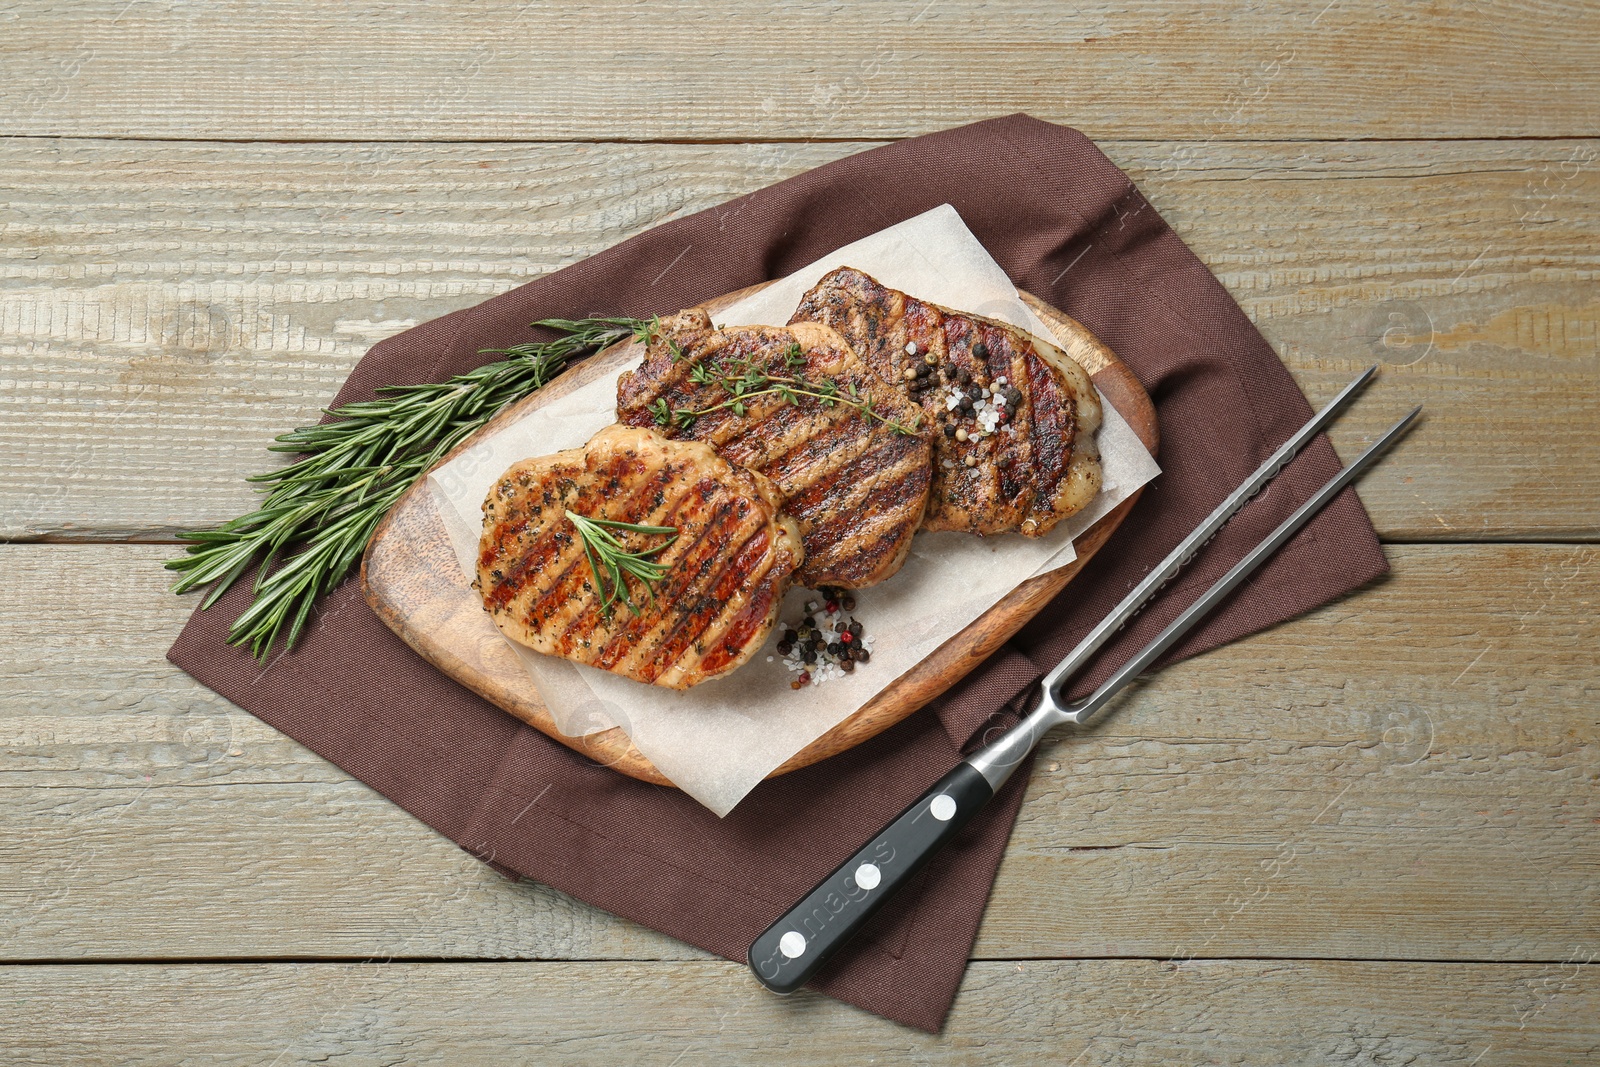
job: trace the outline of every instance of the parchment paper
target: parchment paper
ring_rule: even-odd
[[[577,736],[620,725],[663,775],[721,817],[770,772],[846,717],[1026,579],[1074,560],[1072,539],[1160,471],[1122,416],[1102,397],[1106,422],[1098,435],[1104,469],[1103,489],[1090,506],[1039,540],[1012,534],[983,538],[953,533],[919,533],[903,570],[878,587],[856,592],[856,614],[873,640],[871,663],[846,676],[796,691],[789,687],[792,676],[774,652],[776,632],[752,660],[729,676],[680,692],[656,688],[511,644],[527,667],[538,694],[563,732]],[[828,272],[844,264],[862,269],[886,285],[948,307],[998,319],[1049,340],[1052,333],[1016,295],[1015,287],[949,205],[943,205],[839,250],[714,316],[717,325],[785,324],[805,291]],[[474,572],[483,500],[497,477],[518,460],[580,445],[614,420],[616,376],[608,376],[535,411],[430,474],[430,486],[468,584]],[[810,592],[792,590],[780,618],[795,622]],[[486,612],[482,621],[487,633],[498,634]]]

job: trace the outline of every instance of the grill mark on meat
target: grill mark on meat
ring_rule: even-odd
[[[861,271],[846,267],[831,272],[805,294],[790,322],[815,321],[838,329],[882,379],[912,397],[903,374],[908,361],[930,352],[952,382],[963,369],[978,383],[991,387],[1002,374],[1023,395],[1007,407],[1008,420],[986,436],[961,441],[937,433],[934,437],[934,471],[923,528],[987,534],[1013,530],[1037,537],[1085,505],[1099,487],[1098,451],[1091,436],[1099,424],[1099,401],[1085,373],[1064,354],[1008,325],[932,305],[884,286]],[[943,388],[926,389],[920,403],[934,420],[945,416]],[[986,347],[985,358],[975,358],[971,348],[980,339]],[[908,340],[917,343],[915,358],[904,353]]]
[[[696,607],[702,598],[701,587],[732,563],[731,557],[758,527],[746,522],[747,515],[736,514],[730,507],[718,507],[706,521],[706,533],[673,564],[680,576],[672,589],[658,590],[657,597],[669,597],[674,609],[669,616],[638,622],[631,637],[611,643],[597,665],[625,664],[652,679],[678,658],[671,647],[676,634],[687,631],[691,641],[707,619]]]
[[[545,581],[543,593],[532,600],[520,614],[523,622],[531,626],[546,626],[565,615],[569,628],[576,620],[572,616],[580,592],[598,592],[581,540],[563,514],[568,501],[563,500],[560,512],[549,515],[543,537],[562,546],[561,554],[548,558],[540,570],[554,573]],[[654,502],[686,473],[684,466],[673,467],[668,465],[648,477],[635,493],[622,500],[601,498],[601,506],[591,517],[616,519],[620,516],[632,516],[645,525],[672,525],[678,508],[687,495],[682,489],[666,509]],[[537,555],[537,541],[524,558],[533,560]],[[562,644],[563,655],[573,646]]]
[[[686,623],[685,605],[690,602],[695,588],[710,568],[721,562],[726,564],[730,543],[744,524],[749,513],[737,513],[731,502],[724,502],[712,510],[701,526],[700,536],[671,561],[669,575],[673,580],[663,588],[657,588],[657,597],[674,605],[677,610],[663,619],[636,618],[602,649],[596,663],[608,669],[625,659],[641,664],[659,661],[660,644],[674,629]]]
[[[1025,523],[1034,522],[1046,515],[1057,486],[1066,475],[1078,427],[1070,398],[1065,397],[1056,378],[1038,357],[1028,357],[1026,361],[1026,371],[1029,387],[1027,393],[1033,422],[1039,429],[1035,461],[1038,497],[1045,507],[1031,509]]]
[[[800,521],[806,559],[796,579],[804,584],[861,587],[883,580],[899,568],[922,514],[932,474],[927,428],[905,435],[850,405],[801,396],[793,405],[777,394],[745,398],[746,412],[740,416],[728,408],[699,416],[690,427],[657,427],[665,436],[706,441],[728,460],[770,476],[789,499],[806,497],[804,509],[786,509]],[[663,320],[639,369],[619,379],[617,414],[621,424],[656,427],[652,405],[663,398],[671,409],[704,410],[730,399],[722,385],[694,383],[695,366],[737,374],[745,362],[766,376],[798,378],[812,385],[830,380],[846,394],[853,384],[859,396],[870,395],[885,418],[908,425],[919,418],[919,408],[880,380],[834,332],[809,323],[796,328],[751,326],[708,331],[697,328],[709,319],[697,312]],[[839,471],[857,464],[859,479],[867,475],[860,461],[868,457],[897,473],[907,483],[876,506],[897,513],[901,539],[895,550],[861,557],[854,542],[854,515],[845,502],[856,490],[838,478]],[[798,343],[804,364],[790,369],[784,354]],[[689,333],[673,323],[690,323]]]
[[[761,622],[776,607],[776,584],[766,579],[754,590],[748,602],[722,628],[727,636],[702,657],[699,665],[702,670],[715,671],[724,668],[753,637]],[[766,551],[767,533],[761,529],[746,547],[745,554],[756,554]],[[728,586],[744,568],[736,566],[729,569],[718,589],[718,593],[724,596],[733,592]]]
[[[655,591],[658,598],[674,598],[687,580],[684,565],[710,538],[711,532],[727,514],[732,503],[725,501],[714,507],[708,516],[700,518],[702,510],[716,493],[716,483],[704,478],[680,493],[666,514],[641,516],[639,523],[646,525],[689,527],[697,534],[680,550],[682,535],[666,550],[654,558],[667,569],[667,574]],[[646,614],[633,615],[625,608],[615,609],[611,623],[605,623],[600,611],[598,596],[579,600],[567,599],[565,603],[580,605],[577,614],[567,618],[566,630],[556,642],[563,654],[572,651],[573,635],[604,630],[608,636],[597,648],[591,643],[590,652],[596,666],[611,670],[618,658],[608,658],[607,653],[619,642],[630,648],[635,646],[641,633],[656,623]],[[580,544],[579,559],[573,570],[587,576],[583,581],[592,582],[593,576]],[[716,543],[711,541],[711,552],[716,550]]]
[[[600,432],[585,448],[516,464],[499,480],[486,501],[477,582],[493,621],[509,636],[540,650],[637,678],[681,689],[731,669],[752,654],[775,622],[777,605],[799,561],[799,535],[793,521],[780,513],[777,488],[757,474],[730,465],[703,444],[669,442],[650,432],[614,426]],[[619,603],[609,619],[601,615],[599,589],[578,534],[564,518],[566,506],[580,514],[634,523],[676,526],[680,534],[655,559],[666,569],[652,599],[641,584],[628,580],[637,615]],[[618,531],[616,535],[629,549],[660,545],[660,536]],[[717,652],[707,667],[706,650]]]
[[[674,662],[686,656],[696,644],[696,635],[716,627],[733,603],[733,595],[740,590],[744,575],[733,568],[747,566],[749,559],[758,557],[766,552],[768,547],[766,531],[758,529],[724,557],[731,564],[718,571],[708,566],[695,585],[699,592],[683,615],[683,621],[662,638],[652,657],[653,662]],[[695,662],[703,662],[706,656],[702,647],[695,649]]]
[[[899,533],[900,517],[908,505],[915,506],[924,493],[918,480],[908,476],[920,459],[913,456],[886,456],[872,452],[836,468],[833,472],[786,502],[786,510],[804,524],[816,514],[832,510],[853,516],[849,539],[835,539],[817,549],[824,557],[813,565],[849,580],[857,580],[885,567],[890,561],[903,562],[903,553],[909,552],[909,541]]]
[[[532,525],[536,531],[533,541],[525,546],[515,562],[502,571],[494,589],[485,596],[491,610],[508,608],[520,595],[530,576],[550,569],[553,562],[561,561],[560,574],[570,567],[569,551],[576,544],[569,533],[554,529],[544,518],[550,506],[549,496],[546,492],[546,501],[530,512],[513,511],[514,520],[495,525],[490,537],[482,541],[479,566],[481,570],[506,551],[505,546],[526,540],[526,531]],[[569,470],[560,482],[556,502],[564,506],[576,485],[576,471]],[[497,489],[498,495],[510,495]]]

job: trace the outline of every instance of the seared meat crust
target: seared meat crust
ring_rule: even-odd
[[[683,689],[734,670],[763,644],[803,554],[796,525],[780,512],[781,496],[769,479],[729,463],[704,444],[668,441],[648,430],[610,426],[582,447],[516,463],[497,481],[485,501],[476,585],[496,626],[511,639],[536,650],[661,686]],[[678,529],[675,541],[653,559],[667,570],[651,594],[629,578],[629,591],[637,613],[620,604],[605,618],[600,589],[567,510],[586,517]],[[665,536],[612,531],[631,552],[656,547]]]
[[[881,582],[900,569],[925,510],[932,474],[928,423],[916,405],[877,378],[834,330],[811,322],[788,327],[746,326],[715,330],[703,309],[692,309],[660,322],[641,367],[619,379],[617,417],[622,424],[654,428],[666,436],[705,441],[726,460],[770,476],[785,498],[784,510],[800,523],[806,559],[795,579],[803,586],[861,588]],[[723,385],[705,375],[742,374],[746,369],[769,376],[832,384],[843,394],[872,397],[876,412],[914,432],[906,433],[851,406],[801,395],[792,403],[775,393],[749,398],[742,415],[727,407],[697,417],[690,426],[659,425],[659,405],[664,400],[669,411],[704,411],[731,398]]]
[[[864,272],[846,267],[829,273],[803,297],[790,323],[820,322],[836,329],[878,376],[921,405],[936,426],[949,421],[964,432],[959,436],[934,435],[934,478],[923,528],[989,534],[1013,530],[1039,537],[1085,506],[1101,486],[1099,455],[1094,438],[1103,417],[1096,392],[1084,371],[1067,354],[1004,323],[939,307],[883,286]],[[986,434],[970,414],[946,408],[954,388],[971,390],[974,406],[984,403],[983,390],[1008,396],[1006,419]],[[907,367],[916,372],[919,363],[927,366],[919,378],[906,378]]]

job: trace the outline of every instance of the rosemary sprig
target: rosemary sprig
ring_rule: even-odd
[[[248,646],[257,659],[265,657],[281,635],[286,649],[294,645],[311,616],[317,598],[337,585],[355,565],[378,522],[420,475],[507,404],[547,384],[570,360],[630,336],[648,343],[656,323],[627,318],[588,318],[579,320],[549,319],[533,324],[558,331],[557,339],[483,351],[507,357],[443,382],[379,388],[378,398],[325,410],[337,420],[297,429],[277,437],[270,450],[302,454],[303,458],[277,470],[251,477],[267,494],[258,509],[213,529],[184,533],[188,554],[165,565],[183,575],[173,587],[179,593],[212,584],[201,606],[209,607],[252,566],[257,566],[252,603],[230,627],[229,643]]]
[[[666,575],[667,567],[650,559],[674,543],[678,535],[677,527],[644,525],[582,516],[567,508],[564,515],[578,531],[599,592],[602,597],[600,608],[603,618],[611,619],[613,604],[621,600],[634,615],[639,613],[623,576],[631,575],[644,585],[652,604],[654,600],[654,584]],[[651,535],[670,535],[667,540],[652,548],[630,551],[610,530],[618,530]]]
[[[910,435],[922,425],[920,412],[908,425],[878,412],[872,394],[859,392],[853,382],[843,392],[832,379],[812,381],[800,376],[770,374],[755,366],[749,357],[718,359],[714,369],[702,362],[691,369],[690,379],[697,384],[719,386],[729,398],[701,409],[672,408],[664,398],[659,398],[649,406],[656,425],[690,429],[699,418],[720,410],[730,410],[739,418],[747,414],[748,402],[757,397],[772,395],[791,405],[798,405],[800,397],[816,398],[825,407],[843,404],[885,424],[896,433]],[[800,344],[794,342],[784,353],[785,365],[793,371],[805,365]]]

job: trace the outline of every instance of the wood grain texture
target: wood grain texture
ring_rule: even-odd
[[[705,7],[598,0],[529,4],[506,0],[474,5],[470,18],[445,0],[420,0],[402,7],[329,5],[303,0],[233,9],[96,0],[61,8],[30,0],[7,9],[0,126],[28,135],[284,140],[775,139],[897,137],[1020,110],[1055,121],[1081,123],[1092,136],[1219,139],[1593,135],[1600,127],[1600,47],[1581,4],[1536,0],[1395,8],[1378,0],[1177,7],[1138,0],[1058,7],[1017,0],[946,3],[906,0],[836,8],[754,0]]]
[[[274,461],[263,447],[275,433],[311,420],[371,342],[578,259],[672,216],[717,203],[866,145],[215,145],[8,141],[0,151],[0,429],[0,537],[156,537],[228,518],[252,505],[243,477]],[[1104,146],[1226,285],[1281,353],[1314,402],[1324,399],[1368,362],[1382,361],[1387,378],[1335,428],[1335,444],[1348,455],[1413,401],[1427,401],[1429,419],[1360,490],[1387,539],[1596,538],[1600,529],[1600,307],[1592,288],[1600,263],[1600,142],[1355,143],[1349,145],[1107,142]]]
[[[1299,956],[1447,960],[1564,960],[1576,949],[1600,949],[1600,799],[1592,785],[1600,769],[1600,557],[1591,546],[1394,546],[1392,579],[1294,622],[1159,673],[1131,692],[1120,714],[1083,739],[1054,738],[1041,753],[975,952],[981,958],[1073,956]],[[160,656],[195,598],[166,596],[162,546],[13,546],[0,548],[0,948],[2,958],[464,957],[699,958],[698,952],[539,887],[511,885],[372,792],[165,664]],[[95,601],[96,626],[64,613],[28,613],[28,604]]]
[[[1286,1064],[1402,1064],[1541,1067],[1592,1062],[1600,1047],[1593,1020],[1600,1014],[1600,971],[1580,962],[1539,965],[1472,964],[1445,968],[1401,963],[1289,961],[1096,961],[973,963],[943,1035],[916,1033],[805,991],[784,999],[762,994],[741,965],[717,961],[679,964],[668,978],[661,967],[622,963],[435,963],[174,965],[0,968],[8,994],[0,1041],[11,1064],[240,1064],[331,1062],[359,1064],[501,1064],[507,1061],[585,1065],[704,1063],[817,1065],[892,1062],[944,1065],[1008,1064],[1215,1063],[1277,1067]]]
[[[409,646],[450,677],[560,743],[624,775],[659,785],[675,786],[636,746],[620,726],[576,737],[564,733],[531,682],[526,668],[484,613],[480,595],[465,583],[432,487],[421,480],[394,505],[374,533],[361,560],[360,579],[366,602]],[[1004,644],[1062,590],[1098,552],[1137,503],[1136,491],[1073,541],[1077,557],[1067,565],[1029,579],[865,703],[770,772],[772,778],[811,765],[872,738],[938,697]],[[1159,434],[1153,405],[1135,376],[1082,325],[1026,293],[1020,293],[1069,357],[1077,362],[1152,454],[1159,450]],[[643,346],[632,340],[613,345],[502,411],[440,460],[440,467],[529,415],[589,384],[616,375],[642,358]],[[712,316],[766,287],[765,283],[706,300],[702,306]]]

